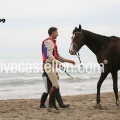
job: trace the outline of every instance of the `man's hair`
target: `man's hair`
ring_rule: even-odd
[[[50,27],[48,31],[49,36],[52,35],[53,32],[57,31],[57,28],[55,27]]]

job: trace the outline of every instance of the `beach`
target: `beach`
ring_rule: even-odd
[[[64,109],[59,108],[59,113],[55,113],[47,112],[47,109],[39,109],[40,99],[43,92],[45,92],[45,86],[44,81],[42,78],[42,73],[22,73],[16,72],[18,73],[0,73],[0,120],[119,120],[120,118],[120,110],[115,108],[116,107],[115,100],[115,96],[113,90],[113,82],[110,74],[108,76],[102,85],[101,90],[102,109],[95,109],[96,101],[96,95],[97,89],[96,91],[97,83],[100,75],[101,74],[96,72],[88,73],[87,72],[81,73],[78,72],[74,73],[69,72],[71,76],[72,76],[77,79],[75,80],[73,79],[68,76],[63,72],[64,73],[59,73],[60,78],[59,82],[60,88],[60,92],[65,103],[66,103],[70,104],[70,108]],[[118,82],[118,88],[120,88],[120,82]],[[74,71],[78,70],[74,67]],[[48,101],[47,99],[46,106],[47,106]],[[118,79],[120,79],[119,76]]]
[[[47,109],[39,109],[39,99],[21,99],[5,100],[1,100],[0,103],[0,120],[119,120],[120,118],[120,109],[114,108],[116,107],[114,93],[112,92],[110,93],[102,93],[101,96],[102,105],[101,109],[95,109],[96,99],[96,94],[86,95],[67,96],[64,96],[63,99],[65,103],[69,103],[70,105],[70,107],[66,109],[59,108],[59,112],[57,113],[55,113],[47,112]],[[58,104],[57,106],[59,107]],[[119,94],[120,96],[120,93]]]

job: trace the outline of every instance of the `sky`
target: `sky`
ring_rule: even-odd
[[[108,36],[110,36],[114,35],[120,37],[120,0],[0,0],[0,19],[5,18],[7,22],[3,23],[0,23],[0,60],[23,59],[34,59],[41,60],[41,42],[48,37],[48,33],[47,32],[49,28],[49,27],[54,26],[58,28],[59,35],[57,39],[58,49],[61,56],[69,58],[75,60],[77,60],[76,56],[71,56],[68,51],[70,46],[71,40],[72,32],[75,26],[78,27],[80,23],[82,27],[82,28],[90,31],[96,33]],[[96,58],[94,54],[85,46],[80,50],[81,59],[82,61],[87,62],[96,62]]]

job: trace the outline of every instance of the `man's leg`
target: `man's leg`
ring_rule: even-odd
[[[50,91],[49,100],[48,111],[50,112],[54,110],[57,110],[59,109],[56,107],[55,96],[57,89],[55,86],[52,86]],[[55,108],[56,109],[54,109],[54,108]]]
[[[41,97],[40,104],[40,108],[46,108],[45,103],[48,96],[48,95],[49,94],[44,92]]]
[[[61,108],[66,108],[70,106],[69,104],[64,104],[60,93],[60,89],[58,89],[55,96],[58,103]]]
[[[48,95],[52,85],[46,73],[44,71],[43,75],[43,79],[45,84],[45,92],[42,94],[40,102],[40,108],[46,108],[45,103],[47,99]]]
[[[48,107],[48,111],[52,111],[56,109],[57,111],[58,108],[56,106],[55,97],[58,87],[59,89],[58,79],[56,73],[56,69],[54,68],[56,67],[52,68],[53,66],[51,64],[47,64],[46,67],[46,72],[52,84],[52,86],[50,90],[49,103]]]

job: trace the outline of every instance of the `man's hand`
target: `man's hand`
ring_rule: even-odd
[[[68,63],[70,63],[74,65],[76,64],[75,61],[71,60],[68,60]]]
[[[62,66],[60,62],[58,60],[57,63],[56,63],[58,68],[60,68]]]

